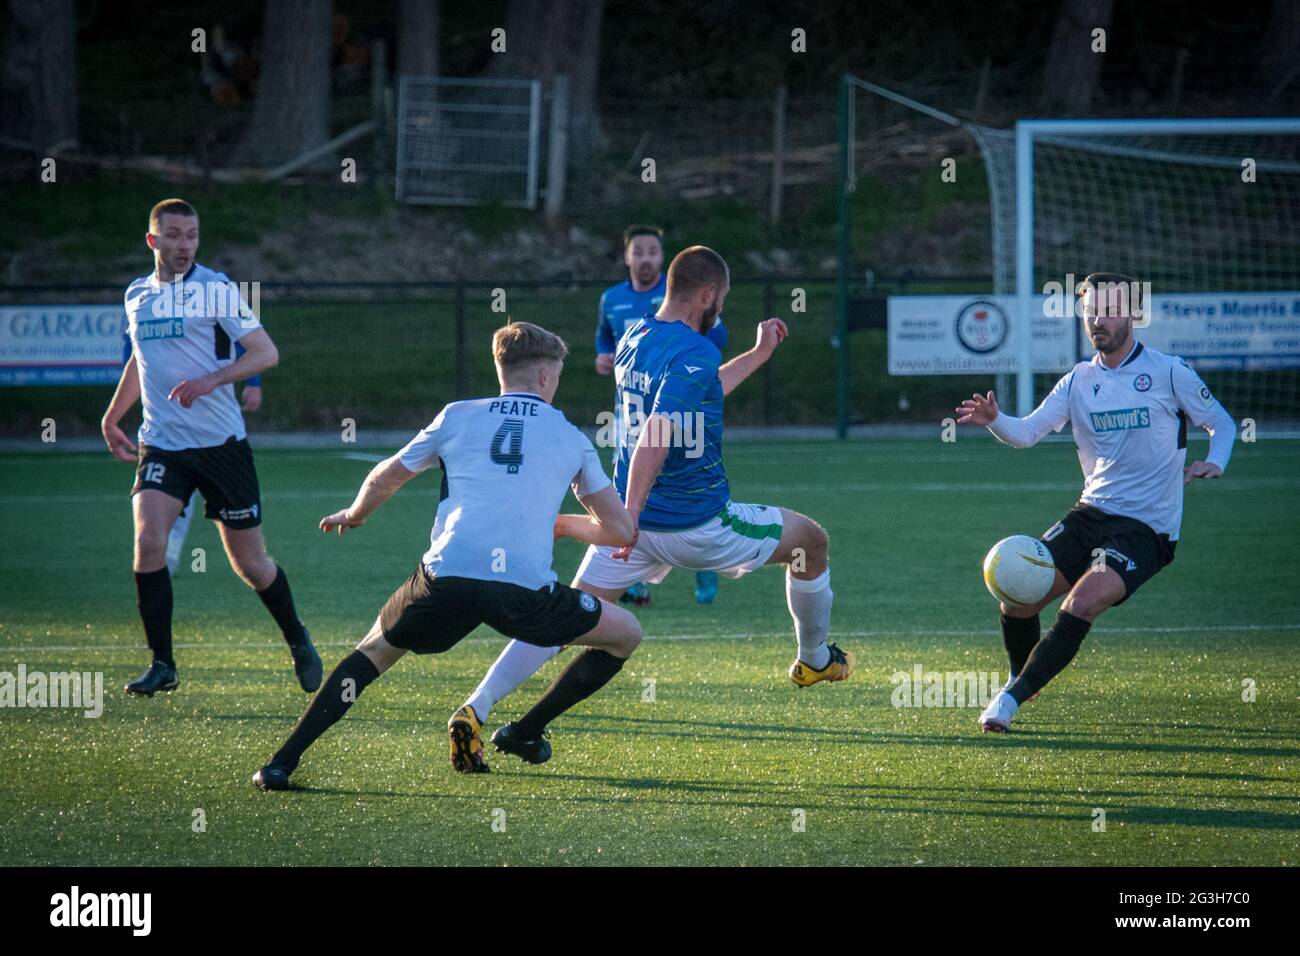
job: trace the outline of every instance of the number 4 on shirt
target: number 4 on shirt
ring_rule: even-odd
[[[522,461],[522,447],[524,423],[523,419],[505,419],[495,433],[491,442],[490,457],[494,463],[506,465],[510,474],[517,474]]]

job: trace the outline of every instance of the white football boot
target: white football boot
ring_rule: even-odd
[[[1004,690],[998,692],[987,707],[981,714],[979,718],[983,732],[991,732],[1004,733],[1008,731],[1011,721],[1019,706],[1016,700]]]

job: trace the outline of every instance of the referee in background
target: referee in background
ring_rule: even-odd
[[[131,283],[124,298],[132,353],[101,424],[109,451],[123,461],[138,461],[133,489],[134,565],[138,605],[153,661],[144,673],[125,687],[128,693],[147,696],[179,686],[172,644],[172,585],[165,558],[169,531],[196,488],[206,500],[205,517],[218,521],[223,545],[235,573],[258,593],[288,643],[299,685],[310,694],[320,686],[323,667],[305,626],[298,618],[285,572],[267,555],[261,529],[262,514],[259,486],[234,385],[277,364],[279,355],[272,341],[226,276],[196,263],[200,224],[194,207],[180,198],[157,203],[150,212],[147,242],[154,254],[155,270]],[[138,449],[120,428],[119,422],[139,398],[144,406]],[[236,342],[245,352],[235,358]]]

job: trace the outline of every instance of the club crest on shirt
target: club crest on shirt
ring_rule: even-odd
[[[1133,386],[1138,392],[1147,392],[1152,386],[1152,380],[1150,375],[1146,373],[1141,373],[1134,379]]]

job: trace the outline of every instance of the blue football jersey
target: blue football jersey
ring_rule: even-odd
[[[612,354],[616,352],[618,343],[625,332],[644,316],[656,313],[664,300],[666,292],[666,275],[661,273],[659,281],[650,289],[640,293],[634,289],[630,280],[626,280],[605,290],[600,299],[596,340],[596,354]],[[720,351],[726,347],[728,336],[720,315],[714,325],[706,334]]]
[[[718,347],[682,322],[664,322],[648,315],[636,323],[621,340],[615,361],[616,398],[621,418],[632,428],[621,429],[615,465],[615,486],[625,501],[631,456],[645,416],[663,413],[678,425],[675,441],[651,490],[639,520],[642,528],[657,531],[679,531],[702,525],[722,512],[731,497],[722,459],[723,391],[718,372],[722,359]]]

